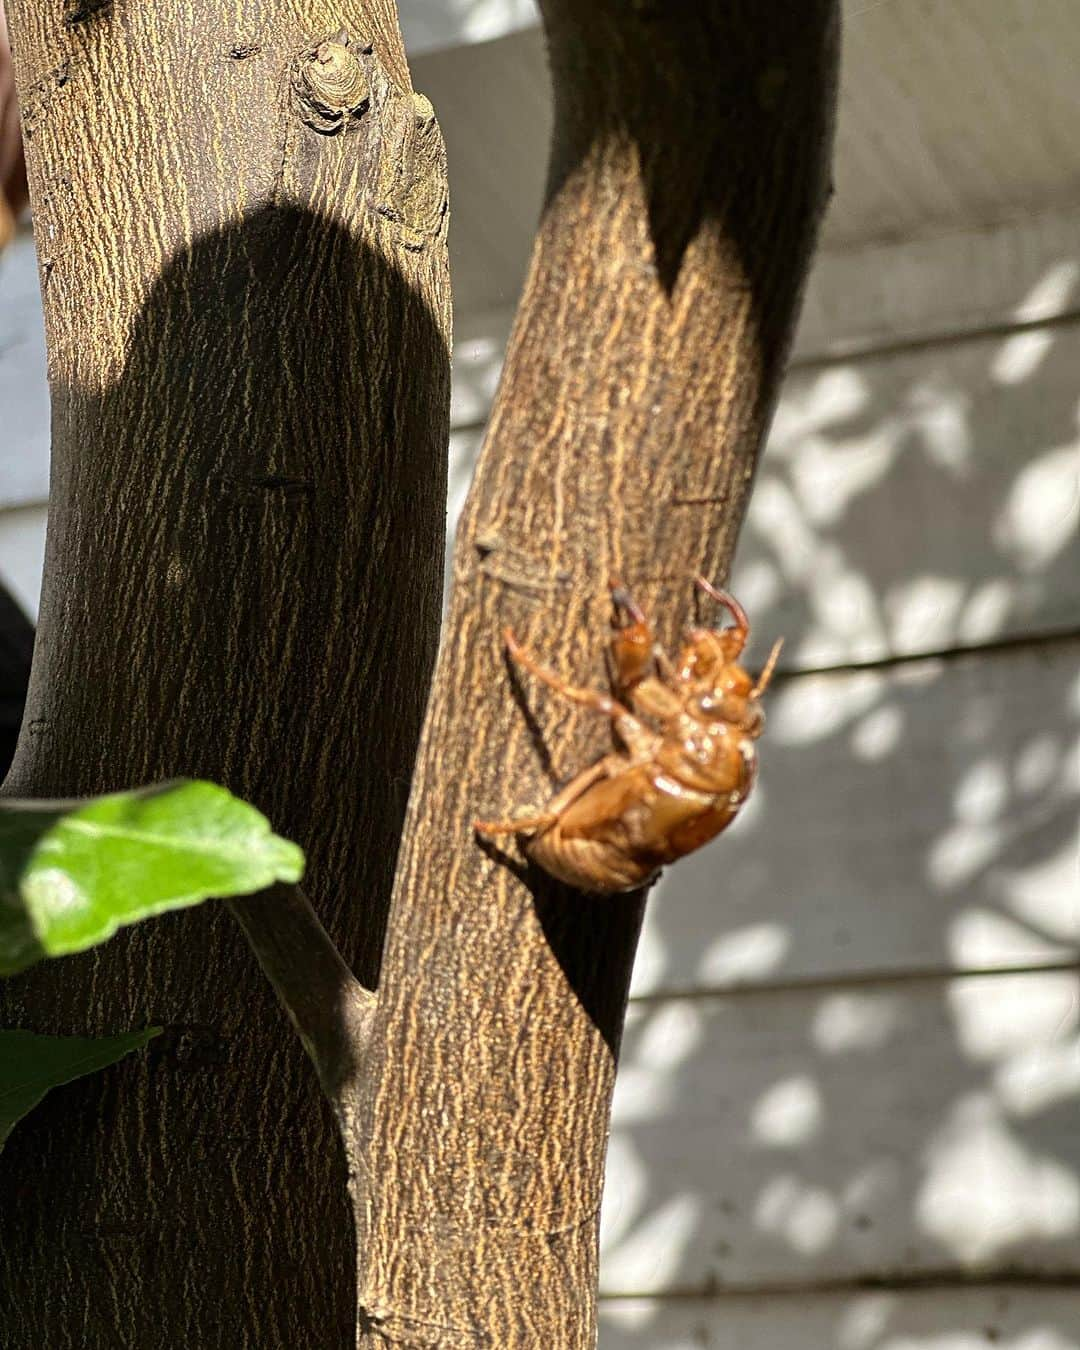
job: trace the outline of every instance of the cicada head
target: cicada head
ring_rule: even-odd
[[[766,664],[756,681],[734,658],[714,663],[707,679],[702,679],[691,705],[696,713],[704,720],[715,720],[740,729],[748,736],[756,739],[764,730],[765,718],[761,698],[773,675],[783,640],[778,640],[774,646]],[[717,635],[721,637],[738,630],[727,630]]]

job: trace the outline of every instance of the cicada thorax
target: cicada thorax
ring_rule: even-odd
[[[741,800],[752,786],[756,762],[754,735],[737,722],[713,718],[708,719],[684,715],[679,721],[677,732],[664,737],[655,754],[655,762],[660,772],[692,791],[727,798],[735,793]]]

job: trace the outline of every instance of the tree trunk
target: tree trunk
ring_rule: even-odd
[[[367,1116],[353,1151],[367,1153],[357,1197],[362,1345],[585,1348],[595,1341],[596,1242],[611,1089],[643,896],[588,898],[474,838],[469,822],[544,802],[562,782],[611,747],[609,728],[508,669],[500,634],[506,625],[573,682],[604,686],[609,576],[621,576],[656,616],[667,641],[689,617],[692,572],[725,575],[780,378],[817,224],[827,196],[837,35],[835,0],[701,0],[691,3],[543,0],[556,95],[556,127],[547,202],[499,393],[457,542],[453,598],[413,786],[373,1032]]]
[[[399,831],[437,634],[448,418],[449,333],[444,154],[430,105],[411,90],[391,0],[264,0],[224,7],[207,0],[9,0],[45,306],[53,407],[53,470],[45,580],[26,719],[6,791],[36,796],[95,792],[180,774],[209,776],[253,800],[309,852],[308,891],[346,958],[369,984],[376,975]],[[354,1343],[354,1253],[343,1156],[311,1070],[236,927],[221,907],[209,906],[127,932],[98,952],[37,969],[0,988],[2,1024],[58,1033],[110,1033],[156,1021],[167,1028],[148,1056],[56,1092],[15,1134],[0,1160],[2,1322],[7,1350],[158,1346],[343,1347]],[[272,898],[244,911],[274,924]]]

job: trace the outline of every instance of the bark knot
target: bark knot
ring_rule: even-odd
[[[356,124],[368,108],[371,95],[370,85],[358,52],[350,43],[348,35],[343,32],[321,42],[301,55],[294,70],[293,88],[301,118],[312,129],[324,135],[336,134]]]

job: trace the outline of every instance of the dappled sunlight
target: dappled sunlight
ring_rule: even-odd
[[[612,1188],[605,1198],[600,1227],[600,1238],[605,1250],[614,1250],[622,1240],[630,1235],[641,1215],[649,1194],[649,1180],[643,1163],[628,1134],[619,1134],[609,1141],[607,1166],[613,1168],[619,1179],[617,1187]]]
[[[1074,1329],[1076,1291],[1032,1294],[952,1288],[947,1290],[894,1292],[873,1290],[843,1295],[812,1295],[804,1291],[750,1296],[727,1292],[718,1308],[702,1300],[680,1298],[661,1306],[647,1299],[623,1298],[601,1302],[601,1350],[1080,1350],[1080,1330]]]
[[[696,973],[703,987],[740,983],[747,980],[761,980],[780,968],[788,952],[791,939],[790,933],[782,926],[775,923],[751,924],[733,931],[722,933],[712,941],[703,955]]]
[[[1071,1036],[1063,1040],[1033,1046],[1011,1055],[995,1072],[992,1080],[996,1097],[1008,1113],[1015,1116],[1033,1116],[1045,1111],[1056,1103],[1080,1097],[1080,1036]]]
[[[671,1071],[696,1051],[706,1033],[704,1018],[700,1009],[690,1002],[665,1003],[643,1011],[632,1045],[622,1059],[619,1071],[623,1078],[620,1094],[620,1119],[627,1122],[653,1119],[660,1108],[678,1105],[673,1097],[676,1085]]]
[[[849,743],[853,755],[860,760],[871,762],[882,760],[898,749],[904,732],[904,714],[895,704],[886,704],[872,710],[858,721],[853,728]]]
[[[889,252],[874,242],[821,257],[833,276],[863,278],[850,292],[819,295],[817,340],[798,345],[761,462],[730,583],[752,619],[751,668],[784,636],[781,670],[767,697],[759,783],[737,821],[717,842],[666,870],[649,901],[618,1074],[602,1217],[602,1350],[1080,1350],[1080,1295],[1053,1282],[1080,1272],[1080,976],[1080,843],[1080,259],[1040,244],[1041,274],[1026,253],[1041,226],[1014,235],[988,215],[959,227],[952,253],[928,232]],[[48,411],[44,382],[26,383],[26,351],[44,368],[29,236],[19,238],[0,265],[4,451],[9,506],[45,497]],[[501,370],[510,312],[456,314],[447,561]],[[410,51],[489,39],[538,22],[535,0],[400,0]],[[881,108],[897,113],[889,146],[842,162],[850,193],[895,197],[902,231],[915,223],[913,180],[877,171],[905,143],[920,165],[918,110],[882,74]],[[493,157],[482,180],[493,279],[509,218],[505,168]],[[968,184],[977,158],[972,137],[950,137],[948,162]],[[894,0],[850,0],[848,15],[926,10]],[[918,14],[920,61],[948,66]],[[1010,129],[1020,150],[1038,129],[1034,114]],[[1014,47],[1001,47],[1001,93],[1015,72]],[[554,628],[562,622],[559,597],[536,596]],[[934,179],[943,200],[964,192],[945,170]],[[865,270],[885,256],[894,266],[870,284]],[[16,292],[10,263],[27,258]],[[654,19],[663,4],[633,4]],[[184,581],[175,559],[165,580]]]
[[[1002,841],[999,830],[989,823],[959,821],[954,824],[934,842],[927,860],[927,876],[930,883],[939,890],[947,892],[973,881],[1000,850]]]
[[[537,7],[533,0],[443,0],[444,5],[459,20],[461,36],[466,40],[473,41],[489,40],[517,28],[538,23]]]
[[[841,1277],[846,1270],[937,1272],[949,1261],[966,1270],[1000,1257],[1023,1269],[1037,1269],[1040,1259],[1068,1260],[1080,1242],[1079,1144],[1070,1123],[1080,1092],[1076,1045],[1080,1014],[1076,974],[1070,971],[917,982],[884,989],[742,994],[640,1007],[631,1017],[614,1115],[609,1184],[619,1235],[605,1244],[605,1265],[676,1198],[687,1197],[705,1176],[717,1178],[680,1256],[680,1288]],[[689,1003],[704,1016],[692,1029],[655,1017],[660,1010],[684,1010]],[[606,1288],[648,1292],[663,1286],[616,1283],[605,1275]],[[667,1036],[678,1050],[663,1071],[660,1053]],[[628,1225],[628,1197],[641,1217]]]
[[[790,1174],[781,1174],[771,1179],[762,1191],[754,1211],[754,1221],[760,1229],[779,1238],[796,1252],[809,1256],[821,1251],[833,1242],[839,1225],[839,1205],[825,1189],[807,1184],[804,1180]]]
[[[954,789],[953,802],[955,815],[964,822],[974,824],[990,822],[1000,816],[1007,804],[1009,793],[1008,779],[1004,765],[996,757],[987,757],[976,761],[962,774]]]
[[[841,364],[825,370],[794,389],[786,389],[775,414],[769,435],[770,453],[789,459],[805,438],[829,428],[834,424],[866,412],[872,400],[872,388],[852,364]]]
[[[1035,980],[1027,973],[953,980],[947,985],[946,1000],[952,1017],[959,1048],[969,1060],[997,1062],[1036,1046],[1055,1043],[1075,1029],[1080,1021],[1080,977],[1070,971],[1046,972]]]
[[[792,458],[789,469],[791,486],[804,519],[814,528],[832,527],[840,522],[852,502],[881,479],[891,463],[893,450],[888,437],[882,434],[877,437],[852,444],[832,444],[823,437],[810,437]]]
[[[909,651],[922,648],[943,649],[953,645],[965,597],[965,585],[956,578],[924,574],[916,576],[892,589],[886,600],[885,607],[893,640],[900,650]]]
[[[886,1293],[872,1293],[854,1300],[844,1314],[838,1330],[837,1350],[868,1350],[879,1345],[879,1337],[886,1331],[898,1300],[895,1295]]]
[[[939,468],[954,478],[964,479],[974,471],[973,457],[976,448],[973,442],[970,418],[971,409],[968,395],[949,382],[932,379],[913,384],[907,397],[906,426],[918,433],[923,454]]]
[[[1020,592],[1014,582],[998,576],[976,586],[970,594],[958,619],[957,636],[961,646],[970,647],[990,642],[1005,629],[1008,615]]]
[[[824,1054],[831,1055],[878,1049],[886,1044],[897,1025],[899,1015],[895,995],[884,993],[844,993],[831,994],[822,1000],[814,1015],[811,1032],[813,1043]]]
[[[972,906],[960,912],[949,925],[947,948],[951,963],[955,968],[973,970],[1008,967],[1016,950],[1027,949],[1027,960],[1038,959],[1047,964],[1071,959],[1074,950],[1076,934],[1072,934],[1073,943],[1053,941],[1038,930],[1045,930],[1045,925],[1025,925],[1000,912],[980,907]],[[1055,899],[1060,900],[1066,898],[1059,894]]]
[[[1053,346],[1053,332],[1048,329],[1020,332],[1007,338],[995,354],[991,367],[991,376],[998,383],[1008,385],[1021,383],[1033,377]]]
[[[1021,868],[998,867],[992,877],[992,893],[998,897],[1003,905],[1020,919],[1057,939],[1075,945],[1080,938],[1080,830],[1080,824],[1071,839],[1066,839],[1057,853],[1033,861],[1029,866]]]
[[[1080,278],[1080,262],[1071,258],[1062,260],[1048,267],[1044,274],[1033,284],[1026,295],[1018,302],[1013,311],[1013,316],[1018,323],[1034,323],[1051,318],[1063,312],[1074,299]]]
[[[658,1206],[649,1209],[620,1241],[608,1243],[605,1250],[605,1277],[610,1288],[631,1290],[661,1287],[678,1278],[682,1252],[700,1226],[701,1215],[706,1203],[704,1197],[696,1190],[669,1196]]]
[[[1006,386],[994,372],[1001,361],[1002,340],[974,338],[930,356],[917,352],[791,373],[773,428],[736,566],[736,589],[744,571],[757,598],[767,599],[762,562],[773,563],[787,590],[774,604],[776,629],[796,638],[787,659],[817,665],[947,648],[1013,632],[1042,606],[1064,621],[1065,606],[1055,609],[1050,566],[1076,560],[1077,473],[1080,448],[1076,427],[1075,336],[1055,328],[1021,333],[1004,342],[1039,340],[1040,360]],[[1076,265],[1070,260],[1024,301],[1031,312],[1046,312],[1075,281]],[[989,524],[982,537],[970,524],[975,512]],[[831,605],[827,597],[839,586],[844,600]],[[1034,400],[1028,394],[1034,384],[1046,386]]]
[[[451,425],[458,429],[470,428],[483,423],[492,404],[501,374],[505,344],[508,333],[505,317],[500,314],[475,316],[456,324],[453,353],[453,383],[451,399]]]
[[[697,1050],[705,1033],[704,1017],[700,1009],[690,1003],[671,1003],[648,1009],[645,1014],[644,1025],[635,1040],[634,1061],[639,1067],[664,1071],[681,1063]]]
[[[798,992],[798,979],[832,970],[989,969],[1075,960],[1078,942],[1074,736],[1061,737],[1062,717],[1075,719],[1072,687],[1079,645],[1053,661],[1018,650],[998,657],[1000,682],[987,687],[977,658],[808,677],[782,685],[772,703],[756,806],[716,845],[671,870],[655,895],[642,949],[651,956],[637,978],[642,991],[795,982],[785,993],[718,1000],[690,1053],[685,1035],[664,1072],[659,1033],[651,1037],[649,1084],[641,1079],[635,1028],[630,1028],[613,1124],[613,1145],[633,1141],[642,1223],[710,1176],[698,1225],[686,1238],[673,1285],[690,1289],[873,1273],[982,1269],[997,1261],[1025,1269],[1072,1262],[1080,1252],[1080,1140],[1072,1124],[1080,1097],[1077,982],[1071,972],[905,982],[890,988]],[[931,1325],[921,1334],[883,1330],[872,1347],[976,1334]],[[603,1248],[606,1288],[661,1288],[609,1281],[611,1244]],[[618,1195],[621,1154],[614,1152],[609,1176]],[[1013,1343],[1036,1334],[1022,1327]]]
[[[783,582],[780,572],[776,565],[768,559],[758,558],[746,566],[741,573],[739,599],[749,613],[756,613],[771,608],[779,601]]]
[[[877,671],[862,671],[841,683],[827,677],[810,677],[790,684],[777,692],[769,709],[768,726],[769,743],[787,746],[808,746],[842,730],[880,702],[887,678]]]
[[[978,658],[921,661],[896,667],[806,677],[779,687],[770,701],[759,784],[744,813],[722,839],[665,873],[651,900],[634,987],[639,992],[711,987],[840,971],[1000,966],[1071,958],[1080,943],[1080,896],[1075,869],[1079,788],[1075,780],[1075,733],[1060,731],[1077,720],[1071,689],[1080,649],[1067,646],[1053,660],[1019,649],[996,656],[988,684]]]
[[[966,1267],[980,1267],[994,1257],[1036,1240],[1066,1237],[1080,1231],[1080,1186],[1074,1170],[1025,1146],[1017,1133],[1009,1126],[998,1103],[986,1094],[971,1094],[953,1105],[946,1121],[931,1140],[926,1151],[926,1173],[914,1204],[918,1225]]]
[[[1050,267],[1015,308],[1014,316],[1019,323],[1036,323],[1061,312],[1071,302],[1080,274],[1080,263],[1070,258]],[[1001,384],[1017,384],[1034,378],[1042,361],[1049,353],[1053,344],[1053,332],[1049,329],[1036,329],[1011,335],[1004,340],[994,356],[991,366],[992,377]]]
[[[763,1146],[773,1148],[794,1148],[820,1135],[823,1124],[824,1111],[820,1094],[814,1081],[807,1074],[796,1074],[771,1086],[752,1106],[750,1123],[753,1139]]]
[[[1062,757],[1061,747],[1055,737],[1048,733],[1035,736],[1017,757],[1014,767],[1014,784],[1022,795],[1029,796],[1042,792],[1051,787],[1060,765]]]
[[[1080,518],[1080,441],[1049,450],[1026,465],[1016,476],[1003,507],[994,523],[995,539],[1002,551],[1012,557],[1024,572],[1037,571],[1049,565],[1058,554],[1075,542]]]

